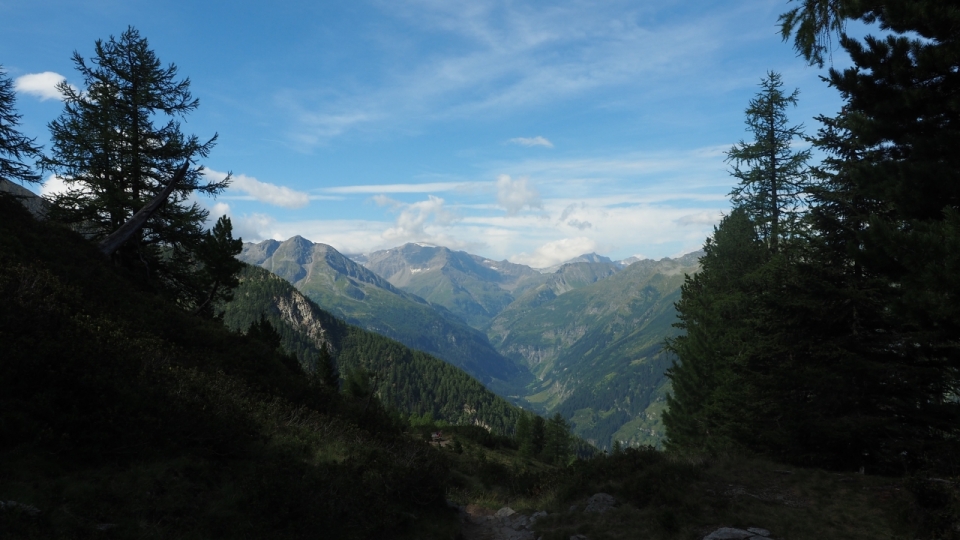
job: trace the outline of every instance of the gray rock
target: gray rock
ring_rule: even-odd
[[[588,540],[587,536],[581,534],[577,534],[577,535],[570,536],[570,540]]]
[[[497,511],[495,515],[499,518],[503,518],[511,516],[517,513],[509,507],[504,507]]]
[[[10,511],[17,510],[32,517],[36,516],[41,512],[38,508],[28,505],[16,502],[17,501],[0,501],[0,511]]]
[[[543,511],[538,511],[531,515],[529,521],[529,526],[533,526],[536,522],[538,520],[543,517],[545,517],[548,515],[547,512]]]
[[[611,495],[604,493],[598,493],[588,498],[587,505],[584,511],[586,512],[599,513],[603,513],[612,509],[613,509],[616,504],[616,499]]]
[[[509,517],[517,513],[514,509],[508,506],[504,506],[504,507],[497,511],[497,517]]]
[[[755,535],[763,537],[769,537],[771,533],[768,530],[760,528],[753,527],[746,529]]]
[[[744,540],[754,536],[754,533],[741,529],[724,527],[716,530],[705,536],[703,540]]]

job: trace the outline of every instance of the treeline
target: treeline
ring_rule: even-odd
[[[801,126],[790,126],[785,110],[797,102],[797,93],[784,93],[780,76],[771,72],[745,113],[752,142],[741,142],[727,153],[733,174],[740,182],[733,192],[734,208],[706,243],[701,273],[687,279],[677,306],[685,335],[669,342],[680,361],[668,372],[674,387],[665,418],[669,449],[743,448],[795,463],[865,471],[899,472],[924,467],[956,471],[960,426],[960,225],[960,113],[956,98],[960,14],[954,5],[933,0],[862,2],[809,2],[783,16],[785,36],[794,30],[798,52],[822,63],[824,37],[840,28],[839,43],[853,61],[851,68],[829,70],[828,81],[845,99],[839,114],[817,118],[822,125],[815,137],[805,138]],[[843,33],[844,21],[876,23],[890,35],[859,40]],[[809,166],[810,150],[796,151],[795,140],[806,139],[827,157],[819,165]]]
[[[420,351],[413,350],[393,340],[345,323],[323,310],[296,290],[290,283],[258,267],[246,266],[240,274],[240,282],[232,301],[221,305],[221,315],[226,325],[236,331],[245,332],[263,316],[279,335],[282,348],[296,357],[308,371],[318,371],[318,361],[322,355],[321,343],[327,346],[334,369],[344,381],[352,374],[367,379],[373,393],[386,405],[408,415],[422,416],[428,414],[433,418],[454,424],[476,424],[501,434],[511,433],[520,410],[497,396],[460,369]],[[281,299],[286,299],[286,305],[300,304],[309,314],[309,321],[296,324],[282,315],[278,306]]]

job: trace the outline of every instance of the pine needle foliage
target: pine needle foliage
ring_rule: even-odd
[[[21,115],[16,112],[15,107],[16,96],[13,87],[13,83],[0,64],[0,179],[23,182],[36,183],[40,181],[40,175],[24,162],[24,159],[40,157],[41,148],[34,143],[34,139],[28,138],[18,130]]]

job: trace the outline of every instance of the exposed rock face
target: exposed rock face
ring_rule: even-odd
[[[325,344],[334,352],[327,336],[327,331],[315,317],[312,309],[307,299],[301,293],[292,293],[289,297],[284,296],[277,298],[276,306],[282,318],[287,322],[304,331],[310,338],[319,347]]]
[[[49,202],[25,188],[21,186],[0,177],[0,192],[10,194],[17,198],[37,219],[43,219],[49,210],[50,206]]]

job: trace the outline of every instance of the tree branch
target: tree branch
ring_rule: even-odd
[[[139,210],[126,222],[102,241],[98,247],[103,254],[109,257],[121,247],[130,237],[144,226],[146,222],[162,205],[170,194],[185,177],[189,166],[189,161],[186,161],[175,173],[172,178],[158,195],[150,202]]]

